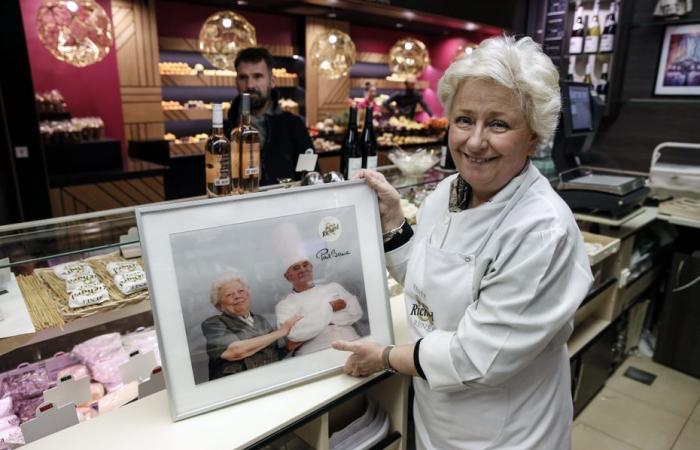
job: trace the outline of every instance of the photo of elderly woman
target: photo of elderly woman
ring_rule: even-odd
[[[210,301],[222,313],[211,317],[202,322],[202,330],[207,342],[206,346],[209,359],[209,376],[210,380],[274,362],[285,356],[286,352],[285,338],[301,317],[296,315],[285,320],[276,331],[264,317],[250,312],[250,289],[242,277],[235,275],[224,275],[212,284]]]
[[[353,340],[370,334],[355,207],[342,207],[173,234],[170,236],[180,301],[195,385],[252,370],[290,358],[303,358],[308,354],[328,349],[334,339]]]

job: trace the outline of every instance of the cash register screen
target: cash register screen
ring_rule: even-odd
[[[590,93],[589,87],[585,85],[568,85],[569,97],[569,105],[571,120],[571,127],[573,132],[590,131],[593,129]]]

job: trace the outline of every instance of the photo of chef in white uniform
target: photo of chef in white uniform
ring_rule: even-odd
[[[349,292],[338,282],[318,283],[314,281],[314,266],[305,250],[298,228],[289,222],[278,226],[275,234],[281,254],[282,267],[286,268],[284,278],[290,283],[290,292],[276,306],[277,323],[281,325],[296,316],[302,317],[291,330],[287,337],[287,349],[297,355],[307,354],[330,347],[334,340],[354,340],[360,337],[353,325],[362,318],[364,313],[356,296]]]
[[[288,358],[302,358],[308,354],[328,349],[335,340],[355,340],[370,333],[355,207],[342,207],[274,218],[251,221],[175,234],[170,236],[178,287],[194,378],[197,384],[275,364]]]

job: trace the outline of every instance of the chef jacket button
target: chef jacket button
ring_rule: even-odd
[[[471,256],[467,256],[463,259],[468,263],[470,263],[472,259]]]

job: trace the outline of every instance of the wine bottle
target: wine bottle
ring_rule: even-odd
[[[591,15],[589,16],[588,25],[586,29],[584,45],[584,53],[589,54],[594,54],[598,52],[601,32],[599,21],[599,2],[596,0]]]
[[[362,167],[373,170],[377,170],[377,144],[374,132],[373,123],[373,106],[368,105],[365,112],[365,119],[360,141],[361,142],[362,158]]]
[[[570,62],[568,66],[568,71],[566,79],[568,81],[575,81],[575,73],[574,75],[575,69],[575,64],[572,62]]]
[[[604,63],[602,68],[601,77],[599,83],[596,87],[596,93],[604,102],[606,98],[608,90],[608,63]]]
[[[582,82],[588,84],[590,89],[591,95],[597,95],[595,88],[593,85],[593,81],[592,77],[593,71],[593,67],[594,61],[590,60],[587,64],[585,70],[585,74],[583,79]]]
[[[205,169],[206,187],[207,197],[214,197],[225,196],[232,194],[231,173],[231,157],[230,142],[226,137],[223,128],[223,118],[222,105],[217,103],[212,106],[212,131],[205,145]]]
[[[610,5],[609,11],[606,17],[603,33],[601,37],[600,44],[600,53],[609,53],[613,52],[616,29],[616,19],[615,17],[616,3],[614,0]]]
[[[341,171],[346,180],[351,179],[355,172],[362,167],[362,154],[358,139],[357,120],[357,109],[353,105],[350,109],[348,127],[341,148]]]
[[[244,92],[241,99],[241,116],[239,126],[234,129],[231,134],[232,150],[232,158],[233,164],[232,177],[234,181],[234,186],[239,193],[257,192],[260,180],[260,147],[261,139],[259,133],[251,124],[250,100],[250,94]]]
[[[584,19],[583,6],[579,5],[575,13],[572,29],[569,45],[569,54],[573,55],[577,54],[581,54],[583,52],[584,34]]]

